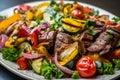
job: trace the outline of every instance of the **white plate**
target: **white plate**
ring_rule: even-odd
[[[16,65],[16,64],[9,61],[7,61],[3,59],[2,60],[2,55],[0,52],[0,64],[1,64],[9,70],[14,73],[20,76],[30,80],[32,79],[33,80],[44,80],[44,77],[37,74],[30,70],[18,70],[18,65]],[[111,75],[102,75],[91,78],[88,80],[92,79],[93,80],[93,79],[102,80],[108,80],[113,79],[119,76],[120,76],[120,71],[115,71],[115,74]],[[84,5],[84,6],[88,6],[95,9],[95,10],[99,10],[100,12],[100,14],[108,14],[110,17],[111,18],[115,16],[115,15],[112,14],[102,9],[95,6],[84,3],[80,3]],[[5,10],[1,12],[0,11],[0,15],[2,15],[9,16],[13,14],[13,9],[19,6],[16,6]],[[44,1],[35,1],[37,2],[25,3],[29,5],[34,5],[42,3]],[[68,3],[72,3],[74,1],[65,1]],[[66,80],[68,79],[63,79]],[[68,80],[70,80],[69,78]]]

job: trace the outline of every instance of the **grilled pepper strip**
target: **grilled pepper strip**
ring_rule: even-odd
[[[68,55],[67,55],[60,61],[59,62],[60,65],[64,65],[73,59],[78,53],[78,43],[76,42],[74,43],[70,46],[74,48],[73,51],[71,47],[72,52],[70,51],[72,53],[68,53]],[[66,52],[68,52],[67,50]],[[62,53],[61,52],[61,54],[62,54]]]
[[[15,14],[10,17],[6,19],[0,23],[0,31],[4,32],[10,25],[17,21],[21,19],[21,18],[19,14]]]
[[[85,21],[73,19],[67,18],[62,18],[62,20],[63,22],[74,26],[80,28],[84,29],[85,27],[85,23],[83,22]],[[79,22],[81,21],[81,23]]]

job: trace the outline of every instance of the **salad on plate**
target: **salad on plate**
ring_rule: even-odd
[[[115,70],[119,70],[120,68],[120,18],[118,17],[114,17],[110,20],[109,15],[105,14],[99,14],[99,11],[91,8],[89,6],[85,6],[77,2],[70,3],[66,3],[62,0],[58,2],[56,0],[52,0],[49,2],[44,2],[33,6],[25,4],[19,5],[19,7],[14,9],[12,15],[8,17],[7,17],[3,15],[0,16],[0,50],[3,59],[10,61],[17,64],[19,66],[18,70],[33,70],[35,73],[45,77],[45,79],[50,79],[54,78],[58,79],[69,78],[77,79],[84,78],[91,78],[95,76],[107,74],[110,75],[114,74]]]

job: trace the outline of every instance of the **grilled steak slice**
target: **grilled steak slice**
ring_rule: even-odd
[[[73,42],[73,40],[71,36],[65,33],[59,32],[58,33],[56,39],[57,39],[62,42],[68,44]]]
[[[110,37],[108,33],[106,32],[102,32],[93,44],[89,47],[86,49],[90,52],[98,52],[102,50],[106,45],[109,41],[110,43]]]
[[[89,47],[86,49],[90,52],[99,52],[100,55],[102,55],[106,53],[107,53],[113,49],[119,39],[120,35],[120,32],[114,28],[110,28],[106,29],[106,31],[102,32],[93,44]],[[112,47],[111,48],[111,46],[112,46]]]
[[[104,49],[103,47],[103,50],[98,54],[102,55],[108,53],[112,47],[111,45],[106,45]]]
[[[54,45],[54,43],[56,36],[56,31],[50,31],[48,32],[44,32],[39,38],[39,43],[44,45],[44,47],[45,45],[47,49],[48,49]]]
[[[58,54],[63,50],[67,47],[65,46],[69,46],[72,42],[73,44],[73,40],[71,36],[67,34],[61,32],[57,32],[59,33],[57,34],[54,48],[54,53],[58,53]]]

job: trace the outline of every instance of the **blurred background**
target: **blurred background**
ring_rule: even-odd
[[[87,3],[101,8],[104,9],[117,16],[120,17],[120,0],[73,0],[76,1]],[[41,0],[0,0],[0,11],[1,11],[10,7],[11,7],[21,4],[28,2],[39,1],[43,1]],[[1,65],[0,66],[0,80],[26,80],[18,76],[13,73],[12,73],[5,68]],[[115,80],[120,80],[120,78],[119,78]],[[68,1],[73,1],[71,0],[65,0]],[[47,0],[43,0],[45,1]]]

